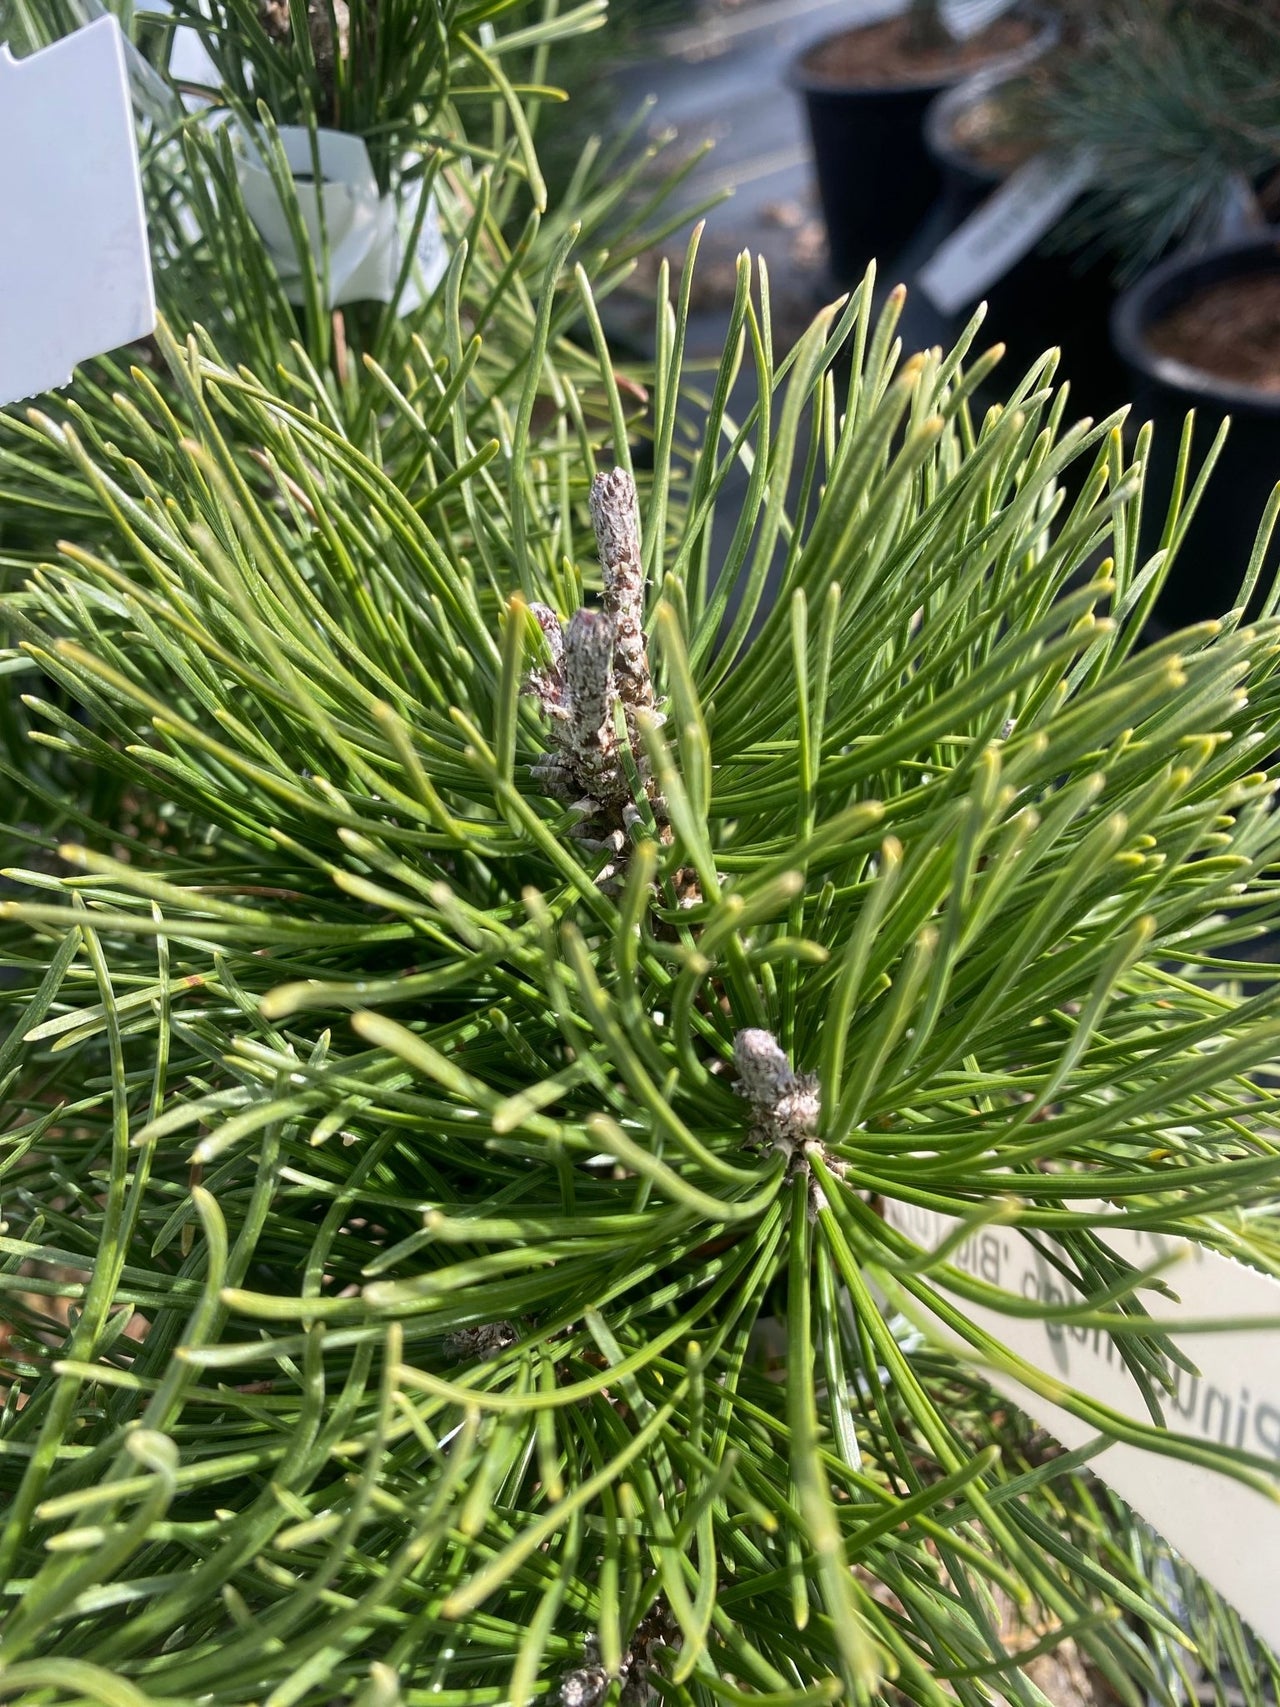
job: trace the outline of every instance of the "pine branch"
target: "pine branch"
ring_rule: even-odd
[[[562,347],[549,311],[518,374],[464,355],[462,314],[375,379],[377,434],[348,431],[320,372],[259,379],[207,341],[159,340],[165,380],[134,374],[4,426],[0,494],[35,490],[74,537],[44,571],[13,555],[5,662],[32,690],[6,771],[29,822],[0,916],[11,1019],[0,1052],[8,1093],[1,1482],[4,1680],[45,1691],[56,1664],[173,1702],[573,1698],[574,1692],[824,1702],[848,1687],[935,1707],[1031,1693],[1005,1647],[999,1595],[1071,1642],[1132,1700],[1165,1690],[1190,1622],[1152,1571],[1158,1547],[1092,1483],[1080,1454],[1060,1461],[962,1359],[922,1342],[867,1285],[873,1270],[913,1308],[934,1299],[982,1351],[961,1271],[905,1242],[870,1200],[920,1201],[972,1223],[997,1196],[1062,1266],[1147,1392],[1168,1392],[1179,1355],[1080,1197],[1280,1273],[1274,1129],[1280,974],[1236,955],[1280,917],[1272,766],[1280,741],[1276,603],[1138,648],[1168,559],[1143,560],[1136,522],[1148,442],[1126,452],[1116,421],[1066,426],[1046,359],[978,421],[969,400],[993,361],[896,353],[897,295],[873,317],[871,281],[780,358],[747,277],[689,463],[664,465],[637,498],[609,475],[598,579],[590,543],[592,462],[622,411],[608,350]],[[580,764],[628,831],[626,867],[609,886],[544,772],[548,756]],[[1133,1421],[1132,1440],[1249,1481],[1267,1468],[1245,1450]],[[655,443],[684,444],[684,317],[671,311],[670,379],[653,397]],[[540,300],[599,318],[562,245]],[[1205,1596],[1189,1636],[1209,1654],[1231,1616]],[[722,505],[734,522],[719,581],[702,574]],[[755,397],[726,413],[742,345]],[[559,427],[532,429],[541,388],[564,403]],[[638,555],[663,589],[642,629]],[[1111,1426],[1084,1393],[1054,1390],[1090,1426]],[[534,698],[519,707],[520,672],[535,642]],[[1239,1650],[1254,1688],[1274,1662]],[[491,420],[511,454],[482,455]],[[640,698],[668,694],[665,726]]]

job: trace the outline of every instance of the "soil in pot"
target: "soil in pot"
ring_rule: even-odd
[[[1052,232],[981,293],[988,306],[981,341],[1007,346],[999,384],[1026,370],[1052,345],[1063,351],[1057,379],[1073,384],[1073,411],[1098,417],[1127,402],[1129,391],[1125,369],[1111,347],[1108,323],[1117,292],[1113,279],[1114,258],[1100,253],[1083,260],[1060,247]],[[1010,175],[1043,151],[1046,139],[1040,114],[1052,84],[1052,64],[1044,63],[1009,77],[978,77],[937,97],[926,118],[925,139],[942,173],[944,189],[930,222],[934,243],[940,243],[979,209]],[[961,333],[974,304],[942,317],[935,337],[945,345]]]
[[[1001,17],[962,43],[949,40],[922,48],[914,42],[910,17],[905,15],[857,27],[825,39],[802,58],[802,70],[815,77],[864,88],[899,88],[922,83],[940,85],[952,82],[995,59],[1021,51],[1031,43],[1036,30],[1026,17]]]
[[[1151,325],[1145,341],[1156,353],[1224,381],[1274,395],[1280,394],[1280,274],[1259,274],[1225,280],[1203,288]]]
[[[1154,615],[1166,629],[1221,615],[1236,598],[1262,513],[1280,473],[1280,241],[1273,232],[1188,259],[1174,257],[1123,294],[1113,316],[1114,343],[1134,375],[1135,423],[1150,419],[1156,427],[1148,459],[1151,499],[1144,514],[1144,551],[1156,549],[1163,520],[1161,498],[1174,484],[1179,439],[1187,412],[1195,410],[1192,462],[1198,465],[1227,415],[1233,420],[1224,448],[1165,584]],[[1280,541],[1273,537],[1248,614],[1256,614],[1280,565]]]
[[[969,40],[920,49],[913,43],[909,21],[902,16],[841,31],[807,48],[792,65],[791,83],[804,96],[835,281],[843,286],[856,284],[871,258],[892,263],[920,227],[941,189],[938,167],[925,148],[921,127],[929,102],[939,92],[977,70],[1039,52],[1057,38],[1057,27],[1046,12],[1030,6],[998,19]]]
[[[938,151],[948,161],[957,158],[994,188],[1040,151],[1045,139],[1036,126],[1036,104],[1044,79],[1030,72],[1024,77],[1011,77],[1004,82],[968,81],[950,97],[954,103],[947,116],[944,142]],[[965,96],[973,88],[973,97]]]
[[[997,189],[1007,176],[1034,157],[1045,146],[1040,102],[1051,81],[1051,69],[1043,64],[1012,75],[989,72],[976,74],[940,94],[928,105],[923,128],[926,149],[942,175],[943,193],[929,221],[934,237],[946,236]]]
[[[1009,102],[998,91],[984,97],[979,97],[956,113],[950,132],[950,140],[953,150],[994,182],[999,181],[1034,157],[1039,145],[1021,121],[1020,111],[1011,111]]]

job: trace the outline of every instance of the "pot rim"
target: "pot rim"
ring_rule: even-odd
[[[1012,14],[1025,16],[1036,28],[1030,40],[1023,46],[998,56],[969,72],[923,78],[912,82],[885,84],[855,82],[806,71],[805,61],[819,46],[873,24],[902,14],[896,11],[885,17],[826,31],[806,41],[791,58],[784,78],[788,86],[802,94],[852,95],[874,97],[941,95],[965,81],[997,72],[1007,76],[1057,45],[1061,35],[1061,20],[1052,8],[1035,0],[1026,0],[1011,7]]]
[[[1270,228],[1268,232],[1213,246],[1190,255],[1173,255],[1121,292],[1112,310],[1110,327],[1113,346],[1129,368],[1149,380],[1185,394],[1192,400],[1224,406],[1233,412],[1280,419],[1280,392],[1269,392],[1221,378],[1205,370],[1155,351],[1146,341],[1146,329],[1166,310],[1187,299],[1203,286],[1266,271],[1280,272],[1280,229]]]
[[[1005,181],[1011,172],[996,170],[956,143],[953,134],[954,121],[970,105],[980,100],[1002,85],[1016,80],[1027,67],[1023,64],[1012,66],[1004,61],[982,68],[940,91],[926,109],[923,124],[924,141],[931,155],[942,165],[956,167],[990,184],[993,191]]]

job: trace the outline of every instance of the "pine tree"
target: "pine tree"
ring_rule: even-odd
[[[901,355],[898,294],[874,316],[872,281],[775,351],[766,288],[744,257],[722,360],[700,377],[684,353],[696,244],[674,289],[663,272],[647,407],[614,364],[597,302],[619,263],[593,246],[580,186],[542,260],[539,291],[485,214],[390,369],[374,358],[350,381],[299,354],[257,371],[206,332],[161,329],[157,364],[2,420],[3,537],[33,540],[32,505],[62,513],[62,546],[8,546],[4,671],[25,702],[3,759],[18,840],[0,932],[6,974],[3,1349],[0,1685],[16,1699],[243,1703],[764,1702],[1042,1700],[1007,1648],[1074,1643],[1126,1703],[1173,1702],[1194,1659],[1228,1648],[1258,1700],[1274,1665],[1139,1523],[984,1385],[993,1346],[965,1310],[1000,1298],[939,1254],[927,1260],[878,1211],[890,1199],[1044,1236],[1158,1410],[1177,1357],[1099,1232],[1115,1216],[1277,1271],[1271,1081],[1280,1007],[1273,971],[1236,956],[1275,922],[1278,594],[1242,626],[1260,550],[1228,615],[1142,650],[1143,627],[1201,488],[1186,468],[1154,559],[1139,553],[1145,433],[1127,456],[1117,421],[1071,424],[1048,357],[978,418],[999,352]],[[1267,1461],[1120,1417],[1053,1387],[1095,1429],[1268,1486]],[[916,1327],[940,1312],[975,1355],[942,1349]],[[513,148],[476,205],[523,171]]]
[[[1100,245],[1118,258],[1123,276],[1134,276],[1184,240],[1210,241],[1229,214],[1253,211],[1260,224],[1272,214],[1280,180],[1280,8],[1266,0],[1084,0],[1085,28],[1079,50],[1056,64],[1057,86],[1044,85],[1048,98],[1040,120],[1063,148],[1087,150],[1093,165],[1092,191],[1065,234],[1075,244]]]

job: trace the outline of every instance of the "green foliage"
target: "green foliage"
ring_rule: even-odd
[[[663,172],[660,144],[639,145],[638,124],[613,126],[609,141],[585,138],[560,202],[550,205],[535,143],[541,110],[563,98],[547,81],[550,53],[595,30],[604,16],[604,0],[562,8],[558,0],[421,4],[400,0],[354,10],[350,48],[352,92],[342,123],[367,140],[379,176],[424,218],[432,196],[454,265],[431,300],[405,314],[401,300],[329,309],[327,245],[311,243],[277,136],[281,124],[322,125],[323,80],[304,34],[275,44],[259,24],[257,0],[224,0],[206,18],[192,0],[180,0],[165,29],[178,20],[202,31],[226,82],[199,111],[146,129],[143,163],[161,309],[179,326],[205,326],[227,358],[304,388],[322,379],[327,405],[377,455],[376,409],[385,393],[366,381],[366,362],[393,372],[420,339],[438,356],[442,322],[460,323],[484,364],[504,364],[477,374],[470,396],[498,408],[525,362],[547,267],[574,228],[578,254],[601,301],[626,277],[640,252],[671,229],[662,212],[671,190],[693,161]],[[292,304],[240,192],[239,167],[247,134],[270,171],[295,235],[303,302]],[[32,48],[75,26],[78,0],[55,0],[45,9],[12,0],[14,36]],[[164,64],[168,48],[154,36],[162,16],[117,2],[125,22]],[[550,308],[556,341],[581,318],[572,285],[553,270],[558,299]],[[85,398],[96,408],[95,376],[108,393],[122,381],[118,363],[93,368]],[[354,58],[369,31],[378,47],[373,74],[355,77]]]
[[[449,107],[500,98],[507,126],[528,170],[536,204],[545,207],[531,136],[540,104],[565,98],[543,82],[550,45],[603,26],[607,0],[585,0],[562,11],[558,0],[531,9],[524,0],[388,0],[351,6],[340,0],[221,0],[207,9],[195,0],[177,0],[172,17],[201,33],[220,77],[210,96],[242,116],[250,126],[292,124],[335,128],[365,137],[377,177],[385,190],[397,180],[404,155],[438,146]],[[514,80],[505,68],[513,61],[529,70],[529,79]],[[513,25],[500,34],[497,27],[503,20]]]
[[[1275,190],[1280,164],[1280,8],[1266,0],[1102,0],[1079,53],[1065,60],[1047,118],[1062,145],[1090,149],[1095,162],[1095,185],[1070,234],[1078,242],[1102,242],[1131,275],[1189,236],[1210,237],[1243,192]]]
[[[620,885],[531,773],[548,735],[521,675],[542,659],[535,600],[568,618],[597,580],[584,503],[599,458],[629,465],[637,429],[566,232],[528,314],[524,360],[473,394],[461,290],[448,290],[439,342],[406,348],[357,427],[319,376],[269,386],[200,337],[161,340],[168,373],[4,424],[0,489],[40,468],[70,519],[56,562],[13,557],[3,669],[26,693],[34,749],[4,767],[29,846],[1,921],[12,1024],[0,1053],[11,1114],[3,1141],[5,1380],[0,1680],[48,1699],[476,1703],[644,1694],[648,1667],[671,1702],[1040,1699],[999,1639],[1005,1602],[1075,1638],[1131,1706],[1173,1699],[1181,1619],[1146,1587],[1152,1544],[1087,1482],[1085,1452],[1033,1462],[963,1367],[907,1330],[936,1308],[983,1358],[995,1349],[963,1311],[988,1288],[913,1249],[875,1212],[878,1195],[1048,1234],[1150,1398],[1152,1423],[1131,1425],[1079,1394],[1064,1401],[1097,1429],[1257,1482],[1272,1465],[1159,1427],[1172,1354],[1097,1229],[1107,1220],[1195,1238],[1277,1272],[1272,1088],[1280,993],[1267,967],[1242,999],[1230,948],[1274,922],[1271,756],[1280,742],[1280,623],[1227,617],[1140,652],[1137,640],[1190,511],[1180,488],[1156,559],[1138,553],[1144,438],[1127,458],[1116,422],[1070,426],[1047,359],[980,421],[969,407],[994,358],[899,355],[896,298],[873,320],[870,283],[782,354],[744,260],[724,358],[695,406],[682,352],[692,270],[660,296],[642,506],[652,662],[667,721],[636,720],[663,821],[642,791]],[[731,1068],[739,1029],[766,1027],[821,1091],[821,1126],[807,1145],[760,1155]],[[786,1336],[781,1386],[757,1352],[769,1320]],[[742,419],[726,403],[745,371],[755,397]],[[719,564],[711,529],[727,509],[734,533]]]
[[[674,227],[666,200],[694,161],[664,167],[661,143],[640,144],[637,122],[583,142],[559,202],[548,204],[533,138],[537,104],[520,98],[521,125],[512,127],[510,86],[478,87],[468,97],[440,101],[414,134],[422,154],[400,182],[411,206],[433,199],[452,263],[435,293],[410,313],[397,301],[327,309],[326,250],[314,251],[306,238],[292,181],[279,156],[272,114],[237,109],[255,133],[298,234],[304,302],[293,305],[242,197],[233,127],[210,125],[204,112],[146,134],[143,162],[160,306],[176,325],[206,327],[229,364],[245,363],[334,424],[405,488],[447,480],[465,463],[547,435],[558,445],[598,432],[608,407],[590,344],[594,333],[574,277],[556,261],[570,242],[600,312],[648,246]],[[7,461],[1,536],[12,560],[39,561],[68,529],[84,545],[97,535],[101,507],[80,501],[36,435],[26,435],[27,451]],[[153,430],[111,402],[130,387],[130,362],[141,363],[156,387],[170,437],[196,430],[185,395],[150,347],[86,365],[75,392],[91,440],[95,422],[112,416],[112,441],[119,454],[145,462],[152,453]],[[496,68],[510,55],[543,78],[546,52],[592,26],[599,8],[579,5],[562,17],[554,0],[516,17],[517,28],[484,49]],[[28,47],[73,25],[75,15],[52,8],[23,18]],[[536,371],[524,420],[515,418],[527,386],[532,340],[545,333],[555,361]],[[619,363],[616,377],[634,407],[644,394],[633,364]],[[572,383],[566,395],[579,416],[568,415],[556,374],[562,370]]]
[[[377,139],[386,159],[417,143],[449,94],[461,65],[469,63],[486,91],[502,78],[484,44],[493,45],[495,22],[519,8],[522,0],[379,0],[353,7],[339,0],[220,0],[208,7],[178,0],[171,19],[199,31],[215,64],[219,80],[209,92],[216,101],[232,100],[245,107],[261,101],[278,124],[320,124]],[[601,23],[605,7],[597,0],[578,8],[579,17]]]
[[[549,46],[603,26],[608,0],[536,0],[367,0],[175,0],[160,10],[128,0],[110,0],[110,7],[150,60],[164,72],[174,31],[194,30],[210,55],[217,81],[183,86],[214,108],[231,108],[252,127],[261,115],[272,124],[331,127],[365,138],[380,182],[389,188],[404,153],[432,146],[451,103],[502,98],[513,133],[525,140],[541,101],[564,99],[559,90],[534,83],[514,83],[502,68],[510,58],[544,72]],[[27,49],[45,44],[86,21],[85,0],[4,0],[8,28]]]

